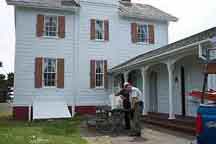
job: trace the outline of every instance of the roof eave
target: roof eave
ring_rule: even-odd
[[[172,15],[172,17],[168,17],[163,19],[153,18],[147,18],[143,16],[138,16],[140,17],[131,15],[126,15],[121,12],[119,12],[119,15],[123,17],[130,18],[142,19],[146,19],[160,21],[174,22],[177,22],[178,20],[178,18],[177,17],[173,17]]]
[[[67,11],[72,12],[76,12],[79,8],[81,6],[75,6],[71,7],[70,5],[70,7],[66,6],[58,7],[53,7],[45,5],[36,5],[32,3],[19,2],[11,1],[7,0],[7,4],[10,5],[18,6],[22,7],[35,8],[45,9],[56,10]]]

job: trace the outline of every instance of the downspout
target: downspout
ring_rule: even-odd
[[[80,49],[79,45],[80,41],[79,39],[80,31],[80,25],[79,27],[80,19],[80,11],[76,11],[78,12],[74,14],[74,29],[76,30],[74,34],[74,41],[73,46],[75,50],[74,61],[73,65],[74,65],[73,71],[74,73],[74,78],[76,82],[76,84],[74,84],[73,95],[72,113],[72,117],[74,117],[74,116],[76,112],[75,113],[75,108],[77,104],[78,87],[76,86],[79,86],[79,80],[77,74],[78,76],[79,70],[79,47]],[[80,7],[81,9],[81,6]]]

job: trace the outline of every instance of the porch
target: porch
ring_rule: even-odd
[[[151,112],[147,115],[143,116],[142,121],[147,124],[157,125],[158,126],[166,128],[171,130],[178,131],[183,132],[181,133],[186,133],[190,135],[194,135],[196,134],[195,132],[196,128],[195,123],[195,118],[193,117],[187,116],[175,115],[176,119],[172,120],[170,120],[168,119],[169,115],[168,114],[160,113],[155,113]]]
[[[112,78],[112,90],[114,93],[119,90],[122,85],[124,81],[129,81],[135,86],[142,90],[143,94],[144,107],[143,114],[148,116],[147,122],[149,118],[152,118],[152,113],[165,113],[169,114],[165,117],[164,115],[160,115],[160,118],[174,120],[171,124],[175,123],[180,118],[192,117],[196,116],[196,111],[199,105],[200,100],[186,95],[193,90],[202,90],[203,76],[202,71],[203,71],[201,58],[203,58],[207,49],[211,47],[210,38],[216,35],[216,27],[208,30],[168,45],[163,47],[138,56],[130,60],[111,69],[110,71]],[[157,121],[161,121],[158,118]],[[184,123],[181,124],[183,127]]]

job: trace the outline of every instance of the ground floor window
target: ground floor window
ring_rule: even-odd
[[[44,87],[54,87],[56,86],[57,78],[57,60],[52,58],[44,58],[43,71],[43,83]]]
[[[104,87],[104,61],[95,61],[96,65],[95,66],[95,74],[96,88],[100,88]]]

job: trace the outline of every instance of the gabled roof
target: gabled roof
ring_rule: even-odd
[[[134,3],[128,2],[122,2],[120,1],[119,13],[121,16],[133,18],[148,19],[153,20],[170,21],[174,21],[174,22],[178,20],[179,19],[175,17],[152,6],[145,4]]]
[[[169,44],[157,49],[150,51],[146,53],[144,53],[126,61],[114,67],[109,70],[111,72],[115,72],[120,70],[121,69],[126,69],[129,67],[133,67],[135,64],[140,63],[141,65],[141,62],[150,58],[153,57],[164,54],[167,52],[174,50],[177,50],[183,47],[185,47],[198,42],[209,39],[215,36],[216,36],[216,27],[214,27],[212,28],[199,33],[183,39],[173,43]],[[188,47],[186,48],[190,48],[192,47]]]
[[[28,7],[44,8],[53,9],[73,11],[75,9],[72,9],[80,6],[78,2],[75,0],[6,0],[9,5],[14,5]]]

